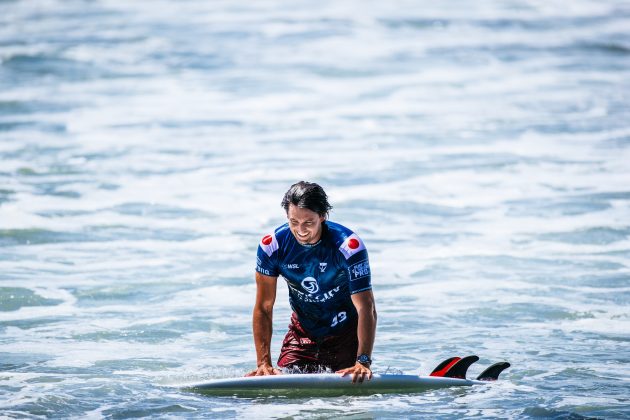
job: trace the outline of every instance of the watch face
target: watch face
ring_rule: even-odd
[[[357,359],[358,362],[362,364],[371,364],[371,360],[369,356],[364,354],[361,354]]]

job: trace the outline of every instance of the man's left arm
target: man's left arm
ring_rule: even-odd
[[[357,357],[362,354],[366,354],[371,357],[375,336],[377,317],[375,306],[374,297],[371,289],[350,295],[358,314],[358,324],[357,328],[358,344]],[[366,376],[369,381],[372,377],[372,372],[369,366],[362,364],[357,361],[354,366],[337,371],[344,376],[351,373],[353,383],[359,382],[363,382]]]

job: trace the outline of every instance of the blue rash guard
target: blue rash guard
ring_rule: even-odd
[[[295,239],[287,223],[276,229],[273,233],[262,238],[257,251],[257,271],[264,275],[274,277],[282,275],[288,284],[290,306],[296,314],[301,325],[315,339],[342,334],[348,328],[356,325],[357,313],[351,298],[352,294],[372,289],[368,254],[362,240],[348,228],[334,222],[326,221],[322,225],[322,234],[319,243],[311,245],[302,245]]]

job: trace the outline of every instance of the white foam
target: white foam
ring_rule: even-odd
[[[435,413],[452,403],[467,405],[446,415],[518,416],[526,404],[599,416],[583,408],[590,403],[615,406],[609,385],[597,385],[589,398],[559,396],[567,352],[577,370],[614,363],[629,330],[625,278],[630,275],[628,224],[629,134],[622,101],[629,80],[621,64],[628,20],[615,2],[485,2],[463,7],[400,1],[366,5],[353,2],[296,3],[288,9],[273,1],[251,3],[102,0],[78,11],[76,4],[55,0],[7,3],[0,20],[0,61],[12,81],[0,90],[0,155],[0,286],[31,290],[35,297],[60,301],[1,312],[3,351],[36,373],[5,372],[9,386],[21,389],[0,400],[6,413],[28,404],[52,405],[41,397],[52,393],[74,398],[85,376],[101,375],[131,390],[133,404],[113,393],[94,396],[88,411],[61,408],[59,416],[112,416],[148,401],[167,401],[218,415],[260,417],[260,407],[163,391],[153,385],[163,379],[242,373],[256,363],[250,329],[256,289],[252,274],[259,237],[287,220],[278,202],[290,184],[302,178],[323,183],[335,208],[331,217],[358,232],[369,248],[379,319],[375,361],[425,372],[445,355],[479,350],[481,357],[514,359],[515,371],[500,386],[464,393],[428,393],[421,398],[396,396],[266,404],[266,416],[300,417],[317,414],[396,417],[410,413]],[[274,316],[273,354],[277,354],[291,312],[285,285],[280,281]],[[610,229],[614,240],[598,242],[588,235]],[[73,372],[50,384],[47,369]],[[622,366],[613,380],[625,383],[629,372]],[[153,370],[145,364],[151,359],[168,367]],[[161,339],[158,332],[163,327],[175,332]]]

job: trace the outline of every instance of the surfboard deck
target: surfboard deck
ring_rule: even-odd
[[[344,395],[390,393],[404,392],[409,393],[456,386],[469,386],[489,383],[484,381],[446,377],[424,376],[397,374],[374,374],[371,380],[366,380],[362,383],[353,383],[349,375],[344,377],[334,373],[325,373],[321,374],[289,374],[266,376],[215,379],[182,385],[182,388],[192,391],[212,395],[224,395],[245,396],[268,395],[286,396],[293,395]]]
[[[422,376],[402,374],[374,374],[371,380],[365,380],[361,383],[353,383],[350,375],[343,376],[335,373],[303,374],[304,373],[215,379],[210,379],[204,381],[179,385],[183,389],[211,395],[250,396],[294,396],[299,397],[312,396],[365,395],[387,393],[412,393],[435,389],[466,386],[483,385],[496,381],[501,373],[511,365],[507,362],[498,362],[487,368],[474,380],[466,379],[466,374],[469,366],[479,360],[479,356],[472,355],[461,358],[457,357],[452,357],[443,361],[432,372],[430,376]]]

